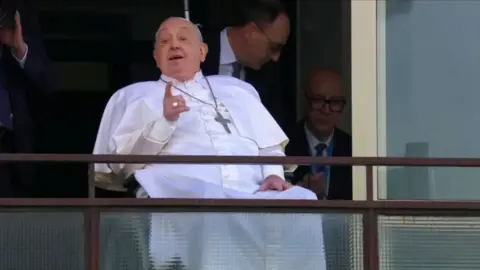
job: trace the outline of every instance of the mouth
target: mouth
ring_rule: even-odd
[[[331,121],[329,116],[327,115],[316,115],[312,117],[314,118],[313,119],[318,123],[327,124]]]
[[[184,58],[183,56],[179,55],[173,55],[169,57],[168,60],[171,61],[180,60]]]

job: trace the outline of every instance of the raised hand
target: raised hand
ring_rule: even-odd
[[[190,109],[186,106],[184,98],[181,95],[173,96],[172,91],[172,84],[168,82],[165,89],[165,93],[163,103],[163,109],[164,117],[169,121],[175,121],[179,118],[180,114],[189,110]]]
[[[0,28],[0,44],[6,45],[11,48],[12,52],[17,58],[21,59],[24,57],[26,50],[26,44],[23,38],[22,26],[21,22],[20,15],[17,10],[15,17],[15,28]]]

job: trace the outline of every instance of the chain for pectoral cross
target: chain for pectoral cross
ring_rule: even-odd
[[[205,81],[206,81],[209,88],[209,90],[212,96],[214,101],[214,105],[211,104],[203,100],[202,100],[187,92],[174,85],[172,85],[173,87],[188,96],[202,103],[213,107],[217,115],[214,119],[217,122],[222,125],[226,132],[230,134],[232,132],[231,131],[228,126],[231,122],[230,120],[225,118],[219,111],[218,108],[218,104],[216,98],[214,94],[211,86],[210,83],[206,77],[204,77]],[[159,79],[161,80],[167,84],[169,83],[161,78]]]

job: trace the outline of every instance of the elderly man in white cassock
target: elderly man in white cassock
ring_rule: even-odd
[[[153,55],[162,74],[160,80],[132,84],[116,92],[107,104],[100,126],[94,151],[95,154],[172,155],[209,155],[284,156],[284,146],[289,140],[262,104],[256,91],[251,85],[235,78],[226,76],[203,76],[199,64],[206,59],[208,47],[203,43],[199,29],[188,20],[181,18],[169,18],[161,24],[156,35],[156,41]],[[289,269],[326,270],[323,244],[321,215],[289,214],[188,213],[172,214],[152,214],[150,220],[149,257],[157,270],[174,258],[178,258],[189,269],[208,270],[213,269],[232,270]],[[165,164],[96,164],[96,182],[98,187],[119,191],[130,189],[138,197],[165,198],[213,198],[258,199],[298,199],[317,200],[316,196],[306,189],[290,185],[284,178],[284,167],[279,165],[235,165],[203,164],[199,165]]]

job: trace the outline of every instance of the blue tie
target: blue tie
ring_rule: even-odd
[[[327,145],[323,143],[319,143],[319,144],[315,146],[316,154],[317,158],[318,157],[324,156],[323,155],[324,150],[327,148]],[[313,168],[314,168],[314,173],[323,172],[324,172],[325,168],[326,167],[322,164],[315,164]]]
[[[5,87],[4,85],[5,79],[5,74],[4,74],[2,66],[0,64],[0,126],[3,126],[11,130],[13,129],[12,112],[10,101],[9,93]]]

